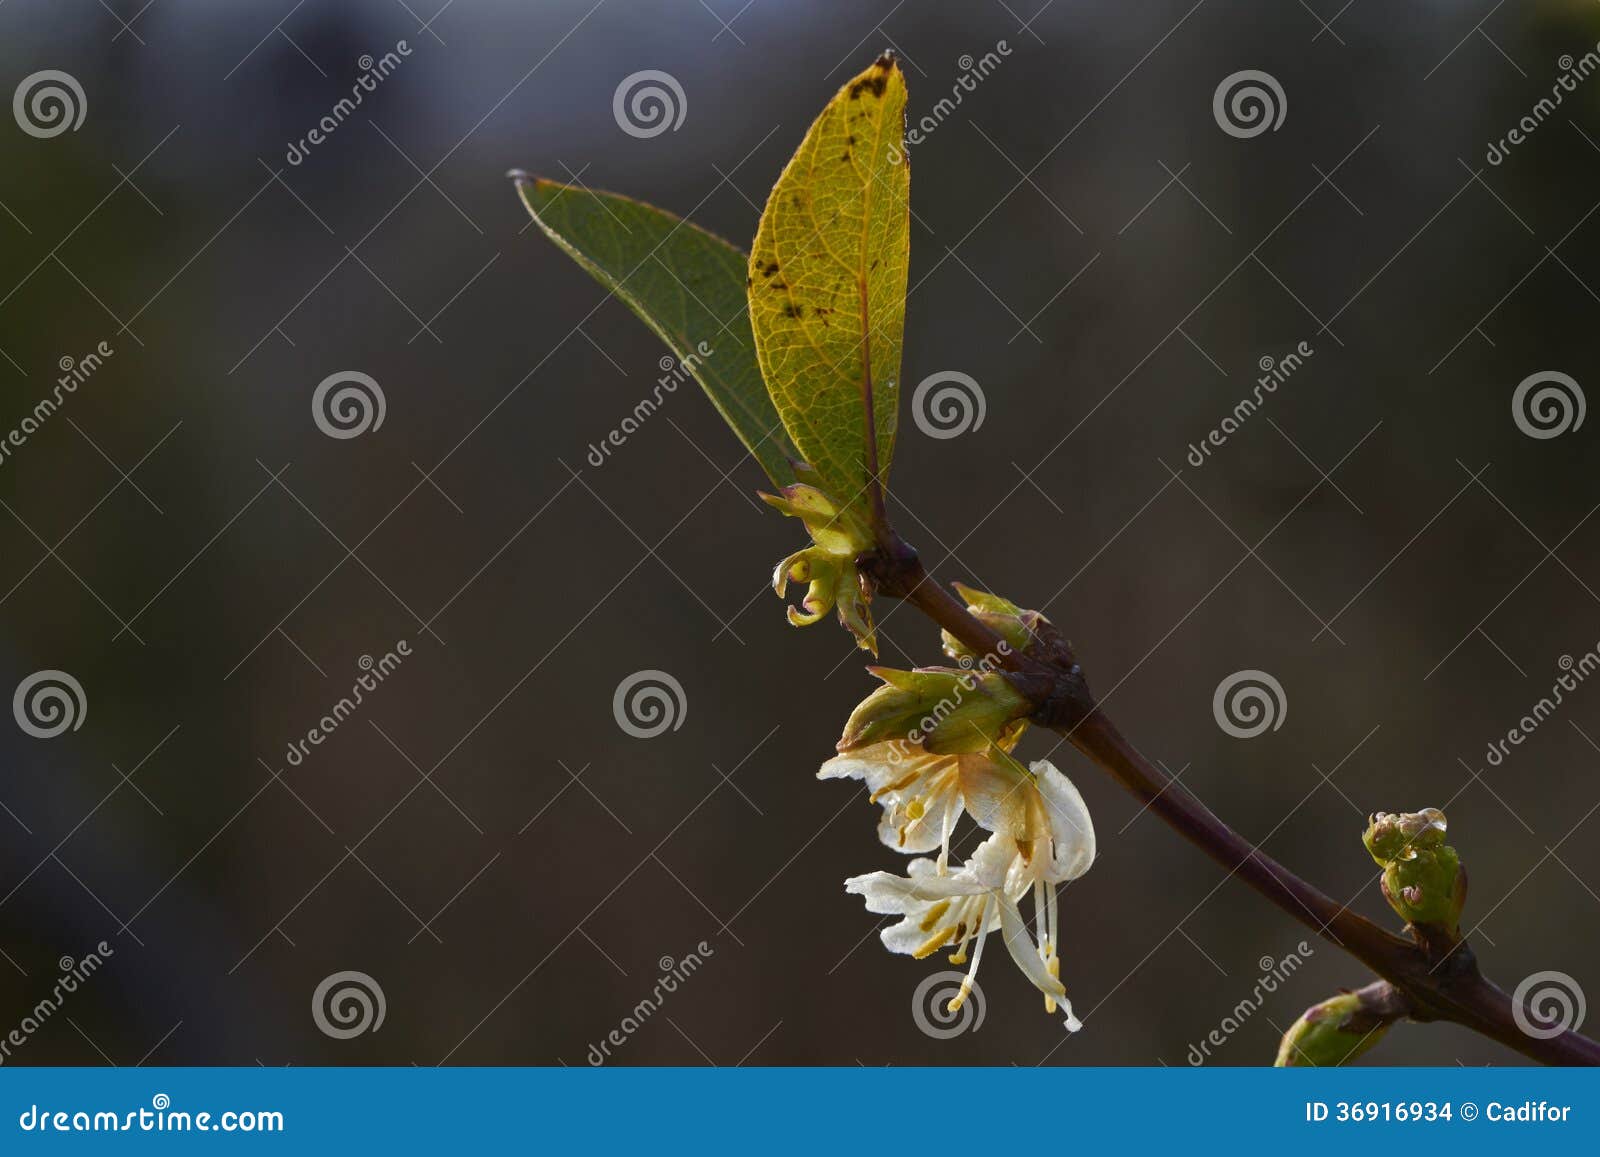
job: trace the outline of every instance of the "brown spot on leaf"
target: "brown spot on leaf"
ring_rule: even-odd
[[[858,99],[863,90],[870,92],[873,97],[881,97],[886,87],[886,75],[880,72],[874,75],[861,78],[852,84],[849,90],[849,98],[853,100]],[[881,59],[876,67],[881,69],[885,67]],[[888,67],[892,67],[892,62]]]
[[[790,303],[784,307],[784,311],[785,316],[796,319],[802,316],[803,311],[803,307]]]

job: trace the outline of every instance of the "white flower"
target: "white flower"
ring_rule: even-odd
[[[981,816],[1004,808],[1004,802],[1026,773],[1002,752],[938,755],[902,739],[875,743],[826,761],[817,774],[820,779],[845,778],[864,780],[871,794],[870,801],[883,806],[878,835],[885,846],[904,853],[919,854],[939,849],[938,865],[942,873],[948,866],[950,837],[964,810],[988,828]],[[1006,748],[1015,743],[1015,735],[1001,741]],[[1009,769],[997,763],[997,758],[1011,765]]]
[[[972,946],[970,969],[948,1011],[957,1011],[972,989],[987,936],[998,928],[1014,962],[1044,995],[1047,1012],[1062,1004],[1070,1032],[1080,1028],[1060,980],[1057,885],[1081,876],[1093,864],[1095,841],[1091,820],[1078,790],[1048,761],[1038,761],[1026,770],[1002,752],[976,758],[987,766],[956,766],[961,801],[953,805],[949,786],[936,796],[944,801],[938,824],[947,845],[947,816],[964,806],[991,833],[966,863],[951,871],[945,860],[914,859],[905,878],[882,871],[846,880],[846,891],[863,896],[871,913],[902,915],[903,919],[880,934],[889,950],[921,959],[946,946],[954,946],[951,964],[966,963],[968,946]],[[1032,893],[1035,931],[1031,935],[1018,905]],[[925,844],[931,832],[922,831],[917,839]],[[949,775],[948,767],[927,774]]]
[[[914,855],[940,849],[939,865],[948,865],[950,836],[963,811],[961,766],[964,760],[970,763],[982,756],[935,755],[904,741],[884,741],[826,761],[817,774],[819,779],[850,778],[866,781],[871,800],[884,808],[878,829],[881,842],[887,847]]]

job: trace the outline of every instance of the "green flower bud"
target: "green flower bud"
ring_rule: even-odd
[[[971,615],[1001,636],[1013,650],[1020,652],[1026,650],[1034,640],[1033,632],[1037,624],[1048,621],[1036,611],[1025,610],[1002,597],[957,583],[954,587],[967,604],[967,609]],[[946,631],[940,633],[944,652],[952,659],[978,660],[982,657]]]
[[[1432,925],[1455,937],[1466,896],[1466,873],[1454,848],[1444,843],[1447,835],[1447,819],[1441,810],[1429,808],[1417,813],[1378,813],[1372,817],[1362,840],[1375,861],[1382,866],[1381,889],[1390,906],[1411,925]]]
[[[884,741],[908,742],[936,755],[979,752],[1005,740],[1009,727],[1032,711],[1032,703],[1017,691],[1003,675],[947,668],[926,668],[909,671],[877,667],[868,669],[885,682],[855,708],[836,747],[843,753]]]
[[[813,545],[787,557],[774,569],[773,588],[783,598],[790,582],[807,583],[807,592],[799,607],[788,607],[788,620],[797,627],[815,623],[836,607],[841,623],[852,632],[861,648],[877,654],[876,639],[870,612],[869,588],[856,567],[856,557],[874,546],[872,530],[857,512],[813,484],[817,472],[803,464],[796,464],[795,474],[801,481],[782,489],[780,496],[761,493],[762,499],[786,515],[800,518],[813,539]]]
[[[1381,866],[1398,859],[1414,857],[1419,851],[1443,846],[1447,831],[1447,821],[1443,812],[1435,808],[1428,808],[1416,813],[1392,813],[1380,812],[1370,817],[1369,825],[1363,836],[1363,841],[1370,853]]]
[[[1275,1062],[1275,1067],[1334,1067],[1354,1059],[1369,1050],[1385,1035],[1394,1018],[1369,1009],[1360,993],[1342,993],[1309,1008],[1284,1034]]]

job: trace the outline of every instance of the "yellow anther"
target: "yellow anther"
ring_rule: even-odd
[[[954,935],[954,929],[947,927],[941,930],[916,950],[913,954],[914,959],[922,959],[930,955],[952,939]]]

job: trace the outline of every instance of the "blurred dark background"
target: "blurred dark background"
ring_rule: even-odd
[[[1600,291],[1600,79],[1586,80],[1497,167],[1485,155],[1600,37],[1593,3],[1420,3],[662,2],[11,0],[0,11],[4,93],[46,68],[75,77],[88,106],[80,129],[43,139],[0,125],[0,434],[18,426],[72,360],[107,342],[114,354],[0,465],[0,692],[42,669],[69,671],[88,700],[81,728],[48,741],[0,728],[0,1034],[50,993],[59,965],[106,940],[115,956],[6,1063],[585,1063],[585,1055],[703,939],[715,953],[613,1056],[616,1063],[1182,1063],[1306,932],[1196,853],[1074,752],[1053,752],[1095,812],[1101,858],[1063,897],[1063,977],[1087,1028],[1070,1040],[1000,953],[985,965],[982,1029],[934,1041],[913,1021],[913,989],[941,964],[890,957],[844,877],[898,865],[851,787],[812,779],[869,678],[836,625],[794,632],[764,582],[800,529],[751,503],[763,479],[696,390],[682,389],[600,469],[584,457],[654,387],[662,345],[529,225],[503,173],[512,166],[642,197],[745,243],[774,177],[834,88],[890,45],[903,54],[916,120],[1001,40],[1011,52],[913,152],[915,225],[904,382],[955,369],[982,385],[987,420],[954,440],[928,438],[904,415],[893,483],[901,527],[944,578],[974,581],[1042,609],[1067,630],[1120,726],[1250,839],[1361,911],[1392,924],[1358,837],[1367,810],[1444,806],[1473,879],[1467,919],[1486,970],[1507,987],[1541,969],[1600,984],[1600,686],[1584,686],[1498,768],[1484,754],[1600,636],[1600,527],[1594,420],[1550,440],[1524,436],[1510,412],[1517,383],[1553,369],[1592,389]],[[1365,974],[1322,944],[1212,1056],[1215,1063],[1265,1063],[1298,1010]],[[319,981],[345,969],[375,977],[387,999],[382,1030],[339,1041],[319,1031],[309,1008]],[[311,418],[316,384],[347,369],[371,375],[387,399],[384,425],[352,440],[326,437]],[[1241,668],[1270,671],[1288,701],[1281,728],[1244,741],[1218,728],[1212,691]],[[1288,102],[1282,127],[1245,140],[1221,131],[1211,101],[1222,78],[1248,68],[1272,74]],[[612,715],[618,683],[644,669],[669,671],[685,689],[681,726],[649,740],[625,735]],[[621,131],[612,94],[641,69],[671,73],[687,102],[680,128],[644,139]],[[1401,1026],[1372,1060],[1509,1064],[1514,1054],[1449,1026]],[[1184,458],[1275,359],[1305,340],[1316,352],[1201,468]],[[330,738],[294,767],[285,750],[402,638],[413,652]],[[411,54],[300,164],[285,155],[400,40]],[[883,606],[886,662],[933,662],[938,640],[927,623]]]

